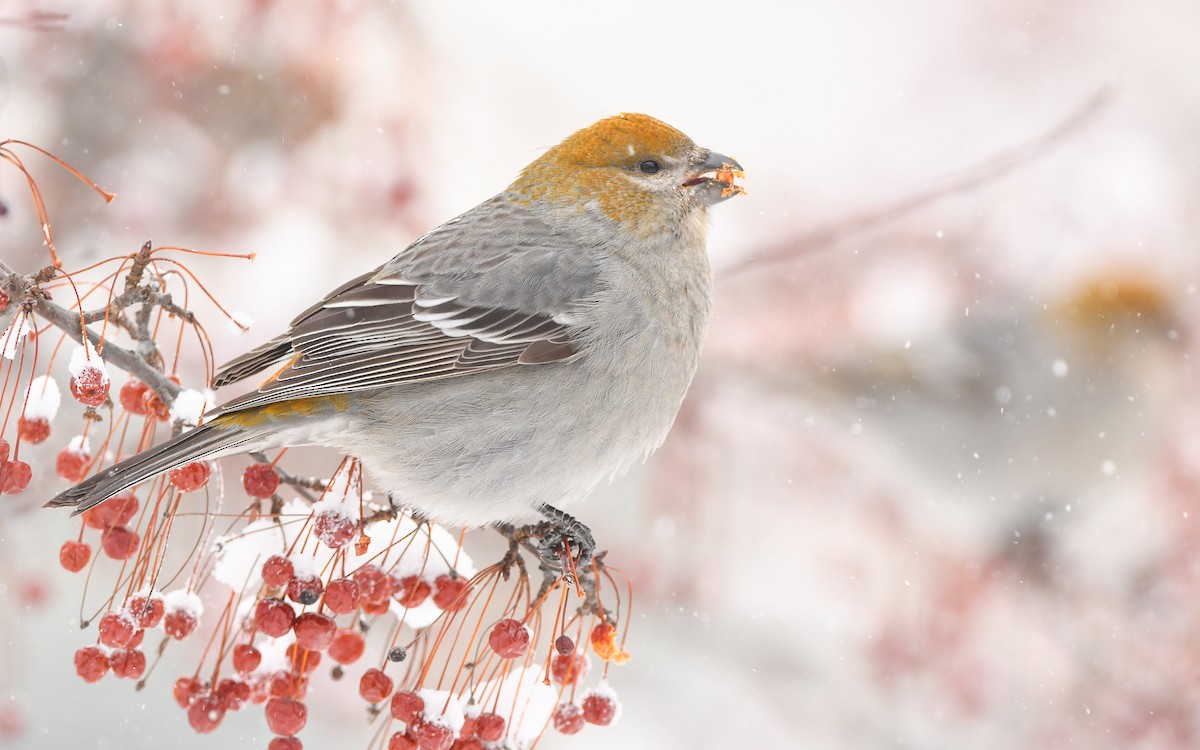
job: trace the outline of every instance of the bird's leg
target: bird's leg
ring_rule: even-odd
[[[595,551],[595,541],[589,528],[572,516],[547,504],[542,504],[538,510],[547,521],[550,528],[544,536],[538,546],[539,554],[544,565],[568,570],[571,566],[571,560],[566,559],[568,545],[574,556],[574,567],[584,567],[589,564]]]

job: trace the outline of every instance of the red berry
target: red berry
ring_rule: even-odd
[[[314,515],[314,533],[320,541],[330,548],[336,549],[345,545],[353,538],[358,527],[357,521],[343,514],[332,511],[324,511]]]
[[[97,407],[102,405],[107,401],[110,387],[108,376],[101,370],[94,366],[84,365],[77,376],[73,376],[70,381],[70,391],[77,401],[89,407]]]
[[[460,738],[453,743],[450,750],[484,750],[483,744],[478,739],[462,739]]]
[[[577,654],[556,654],[551,657],[551,665],[550,669],[552,678],[556,685],[573,685],[581,681],[590,672],[590,660],[585,653],[581,652]]]
[[[394,585],[394,578],[385,574],[377,565],[367,565],[354,572],[351,577],[359,586],[361,602],[365,604],[385,604],[392,592]]]
[[[402,607],[411,608],[418,606],[424,602],[431,592],[430,584],[416,576],[407,576],[398,580],[393,596]]]
[[[276,737],[272,739],[268,745],[268,750],[303,750],[302,742],[298,738],[294,737]]]
[[[402,732],[395,732],[389,740],[387,750],[417,750],[417,745],[415,741]]]
[[[203,734],[212,732],[219,726],[225,715],[225,709],[215,695],[209,693],[196,696],[187,707],[187,714],[189,723],[196,732]]]
[[[345,614],[357,609],[359,602],[359,586],[354,580],[346,578],[332,580],[325,588],[324,595],[324,606],[336,615]]]
[[[291,561],[280,555],[272,555],[262,565],[262,577],[267,586],[278,587],[286,586],[294,576],[294,567]]]
[[[130,598],[126,603],[125,608],[136,621],[141,628],[155,628],[161,621],[165,612],[164,604],[161,596],[149,596],[138,594]]]
[[[307,681],[303,674],[296,674],[286,671],[279,671],[271,675],[267,689],[269,697],[303,698],[306,693]]]
[[[8,461],[10,456],[10,446],[7,440],[0,438],[0,465]]]
[[[187,708],[194,699],[203,691],[204,686],[195,676],[185,676],[177,679],[173,687],[173,697],[181,708]]]
[[[412,724],[410,728],[416,740],[419,750],[449,750],[455,739],[453,730],[448,726],[422,718],[418,718]]]
[[[521,657],[528,651],[532,634],[523,624],[513,618],[506,618],[496,623],[490,632],[488,642],[492,649],[502,658],[509,659]]]
[[[239,679],[227,678],[221,680],[215,693],[222,706],[228,711],[237,711],[250,699],[250,688],[247,683]]]
[[[0,314],[6,311],[9,305],[11,300],[9,295],[6,291],[0,290]]]
[[[271,598],[259,601],[255,610],[255,624],[259,631],[271,637],[279,638],[291,630],[295,621],[295,613],[291,606],[281,599]]]
[[[101,537],[101,545],[106,555],[115,560],[124,560],[134,555],[139,547],[140,539],[137,533],[125,526],[117,526],[105,530]]]
[[[478,717],[474,717],[466,716],[459,733],[460,738],[471,738],[476,737],[478,725]]]
[[[256,704],[263,704],[270,697],[268,693],[270,685],[270,676],[259,672],[255,672],[243,676],[250,688],[250,702]]]
[[[23,416],[18,419],[18,432],[20,439],[33,444],[37,444],[45,441],[50,436],[50,424],[45,418],[35,417],[27,419]]]
[[[503,737],[506,723],[504,718],[494,713],[482,713],[477,717],[476,735],[482,740],[490,742],[497,742]]]
[[[360,604],[363,615],[380,615],[387,614],[390,610],[389,604],[386,601],[381,603],[376,603],[364,602]]]
[[[452,577],[448,575],[440,575],[435,580],[435,592],[433,598],[434,604],[443,611],[458,611],[468,604],[469,600],[467,579],[459,577]]]
[[[179,467],[170,471],[170,480],[172,485],[181,492],[192,492],[205,486],[209,480],[210,470],[208,463],[201,461],[195,461]]]
[[[590,640],[593,651],[602,659],[606,661],[614,661],[619,664],[624,662],[630,658],[629,653],[623,650],[617,642],[618,632],[612,624],[606,621],[601,621],[593,629],[590,635]]]
[[[127,645],[133,636],[136,625],[132,618],[122,613],[109,612],[101,617],[98,627],[100,644],[112,648],[121,648]]]
[[[292,672],[296,674],[308,674],[314,671],[321,661],[321,653],[318,651],[305,649],[296,643],[291,643],[286,650],[286,655],[291,666]]]
[[[554,645],[557,653],[561,655],[569,655],[574,651],[575,645],[573,640],[567,634],[562,634],[556,638]]]
[[[162,621],[164,630],[170,637],[176,640],[181,640],[187,637],[198,625],[197,619],[193,613],[183,608],[165,613]]]
[[[344,665],[353,663],[361,657],[365,649],[365,640],[361,633],[355,630],[338,630],[328,648],[328,652],[331,658],[336,662]]]
[[[83,569],[90,560],[91,552],[90,546],[83,542],[68,540],[60,547],[60,563],[63,568],[71,572],[77,572]]]
[[[26,488],[32,477],[31,467],[23,461],[15,460],[5,462],[0,468],[0,491],[9,494],[18,494]]]
[[[83,517],[84,523],[87,527],[103,530],[116,526],[124,526],[128,524],[139,509],[139,501],[132,489],[112,497],[98,505],[84,512]]]
[[[291,600],[304,605],[311,605],[317,603],[323,592],[323,582],[321,578],[314,575],[308,576],[297,576],[291,579],[287,587],[287,595]]]
[[[302,730],[306,723],[307,717],[307,708],[305,704],[292,698],[286,698],[274,697],[267,701],[265,708],[265,714],[268,727],[273,733],[281,735],[293,735]]]
[[[147,389],[144,398],[145,412],[164,422],[170,419],[170,409],[154,391]],[[178,385],[182,382],[177,375],[172,374],[167,378]]]
[[[87,683],[94,683],[101,679],[109,669],[110,663],[108,658],[99,646],[86,646],[76,651],[74,657],[75,668],[78,675]]]
[[[365,671],[360,680],[359,691],[362,698],[370,703],[380,703],[390,695],[393,688],[393,681],[383,672],[375,667]]]
[[[131,648],[122,648],[113,650],[109,657],[110,664],[115,677],[130,679],[138,679],[144,674],[146,667],[146,658],[144,653],[139,650]]]
[[[424,710],[424,701],[415,691],[399,691],[392,696],[390,707],[391,713],[394,718],[407,724],[411,724],[416,717]]]
[[[147,414],[147,404],[148,386],[136,378],[132,378],[119,388],[119,400],[123,408],[132,414],[143,415]]]
[[[244,675],[257,669],[261,662],[261,652],[251,644],[237,644],[232,651],[232,663],[235,670],[239,673]]]
[[[606,726],[611,723],[616,713],[618,705],[614,697],[606,693],[589,692],[582,698],[582,708],[584,719],[589,723]]]
[[[582,709],[579,705],[571,703],[558,704],[553,716],[553,723],[555,730],[563,734],[570,735],[578,733],[584,726],[585,722]]]
[[[267,499],[272,497],[278,488],[280,481],[279,475],[271,465],[259,463],[255,463],[246,468],[242,478],[244,489],[249,496],[260,499]]]
[[[60,451],[56,458],[56,471],[60,477],[74,483],[80,481],[86,476],[92,457],[86,453],[72,449],[68,447]]]

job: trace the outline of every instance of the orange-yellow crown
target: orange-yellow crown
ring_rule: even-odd
[[[664,154],[683,156],[692,146],[691,140],[682,132],[648,115],[633,113],[623,113],[597,122],[571,135],[548,153],[547,157],[582,166],[599,166],[622,165],[649,156]]]

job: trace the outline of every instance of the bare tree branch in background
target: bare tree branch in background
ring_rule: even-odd
[[[1104,86],[1095,91],[1061,121],[1044,134],[1013,148],[999,152],[957,175],[942,179],[939,184],[890,203],[839,219],[768,248],[762,252],[744,257],[717,271],[717,275],[723,279],[735,278],[749,271],[760,270],[827,247],[846,237],[896,220],[945,198],[978,190],[1018,168],[1047,154],[1094,120],[1109,106],[1115,95],[1112,87]]]

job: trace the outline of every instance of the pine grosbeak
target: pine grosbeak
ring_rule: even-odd
[[[423,236],[381,267],[349,281],[294,319],[288,332],[226,365],[213,381],[219,387],[259,373],[274,372],[259,389],[211,412],[203,425],[100,472],[48,502],[81,512],[138,483],[187,462],[286,446],[318,445],[359,456],[373,479],[402,503],[446,524],[476,526],[529,519],[540,513],[586,548],[591,543],[586,528],[559,510],[648,455],[664,441],[693,375],[710,314],[711,273],[705,251],[707,208],[741,191],[732,181],[742,169],[734,160],[696,145],[683,133],[647,115],[623,113],[580,130],[530,164],[506,190]]]

